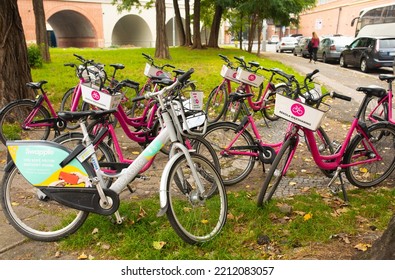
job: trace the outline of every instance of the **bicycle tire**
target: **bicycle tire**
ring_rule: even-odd
[[[192,148],[196,150],[197,153],[205,157],[210,160],[210,162],[214,165],[218,172],[220,172],[220,164],[216,153],[214,149],[211,145],[207,140],[200,136],[194,136],[187,139],[184,141],[190,140],[191,142]]]
[[[290,161],[291,153],[294,148],[295,142],[295,138],[291,137],[286,140],[283,144],[275,159],[266,175],[265,179],[263,183],[257,198],[257,204],[260,208],[264,203],[268,203],[277,189],[284,175],[284,169],[289,161]]]
[[[392,173],[395,168],[395,128],[393,125],[386,123],[376,123],[368,128],[369,137],[374,146],[374,147],[382,158],[382,160],[364,164],[353,166],[346,168],[345,173],[348,180],[354,186],[361,188],[367,188],[375,186],[382,182]],[[370,151],[365,149],[369,146],[365,138],[360,134],[356,134],[345,151],[344,162],[346,165],[360,160],[372,158],[375,155]]]
[[[263,114],[268,120],[272,121],[276,121],[280,118],[274,114],[275,102],[277,92],[278,93],[286,96],[289,91],[289,90],[288,86],[284,85],[280,85],[276,87],[274,92],[270,92],[267,99],[265,103],[265,107],[261,109]]]
[[[239,130],[239,126],[236,124],[228,122],[217,122],[207,127],[207,131],[202,137],[207,140],[214,149],[217,155],[220,165],[221,175],[224,182],[225,186],[230,186],[242,181],[250,174],[254,167],[256,158],[244,155],[230,155],[223,152],[223,148],[230,144],[232,140],[236,137],[236,134]],[[239,151],[246,151],[251,152],[255,145],[252,135],[246,130],[244,130],[232,146],[232,149],[236,149]]]
[[[61,101],[60,110],[61,112],[66,111],[71,111],[72,102],[75,89],[75,87],[68,89],[63,96]],[[82,100],[82,98],[80,98],[78,105],[78,106],[75,111],[85,111],[89,110],[90,105]],[[74,121],[68,121],[67,124],[67,128],[71,130],[72,130],[76,129],[80,127],[79,124],[78,120]]]
[[[167,186],[167,191],[168,207],[166,212],[169,222],[177,234],[186,242],[190,244],[194,244],[206,242],[212,239],[220,233],[226,222],[227,214],[227,199],[226,192],[221,177],[215,168],[208,159],[195,153],[191,153],[191,157],[206,193],[199,195],[189,165],[184,154],[179,157],[170,168]]]
[[[374,123],[376,123],[375,122],[369,119],[368,116],[377,105],[378,103],[378,99],[374,97],[370,97],[370,98],[367,102],[366,107],[362,109],[361,120],[362,120],[368,124],[366,125],[370,125]],[[388,120],[388,103],[386,99],[375,111],[374,110],[372,117],[377,120],[389,121]]]
[[[1,110],[0,117],[0,138],[1,142],[5,145],[7,140],[46,140],[49,136],[51,128],[45,124],[41,126],[27,129],[22,128],[23,123],[36,106],[36,101],[32,100],[25,99],[23,100],[17,100],[10,103]],[[45,107],[41,106],[40,107],[32,120],[33,121],[37,121],[45,119],[50,119],[51,115]]]
[[[57,241],[70,235],[78,230],[83,224],[88,216],[88,212],[73,209],[62,205],[53,200],[49,199],[36,188],[28,182],[19,172],[18,168],[14,165],[5,171],[1,184],[0,199],[4,214],[9,222],[18,232],[31,239],[38,241],[50,242]]]
[[[214,123],[220,120],[225,111],[226,107],[228,103],[228,95],[227,88],[225,84],[221,84],[213,89],[209,95],[209,96],[206,103],[205,110],[207,117],[208,123]]]

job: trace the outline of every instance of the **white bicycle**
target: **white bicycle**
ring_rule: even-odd
[[[120,203],[119,195],[160,150],[170,140],[172,144],[169,159],[162,174],[159,190],[160,198],[160,207],[159,216],[166,214],[176,233],[186,242],[192,244],[209,241],[220,233],[226,221],[227,211],[227,199],[223,182],[217,170],[208,159],[184,146],[182,136],[201,134],[205,132],[206,122],[204,111],[185,110],[185,102],[180,101],[176,95],[178,85],[193,73],[192,68],[175,82],[159,91],[145,94],[143,98],[156,98],[160,105],[160,117],[162,121],[162,129],[159,134],[130,165],[119,172],[105,172],[101,168],[84,121],[80,122],[84,137],[84,143],[71,150],[57,143],[46,141],[7,141],[8,151],[12,160],[7,164],[2,182],[0,197],[5,216],[14,228],[31,239],[42,241],[55,241],[74,233],[85,221],[90,212],[105,215],[114,215],[118,224],[123,222],[118,210]],[[60,113],[63,119],[70,120],[89,116],[93,118],[114,112],[113,110],[105,111],[69,112]],[[109,179],[114,180],[110,187],[105,187]],[[200,126],[194,128],[192,124]]]

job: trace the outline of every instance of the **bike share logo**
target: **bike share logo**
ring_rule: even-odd
[[[156,76],[162,76],[160,75],[164,74],[164,72],[160,70],[156,72]]]
[[[301,105],[297,103],[296,103],[291,106],[291,112],[292,112],[294,116],[300,117],[304,115],[305,113],[305,108]]]
[[[256,80],[256,75],[251,74],[251,75],[248,76],[248,80],[251,81],[251,82]]]
[[[232,76],[234,79],[237,79],[237,72],[234,72]]]
[[[97,101],[100,100],[100,96],[99,92],[95,91],[94,89],[91,93],[91,97],[95,100]]]

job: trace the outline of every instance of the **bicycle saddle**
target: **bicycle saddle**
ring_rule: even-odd
[[[251,93],[246,93],[234,92],[229,94],[230,101],[236,101],[247,98],[251,96],[253,96],[253,94]]]
[[[363,92],[368,95],[372,96],[376,96],[376,97],[380,98],[386,95],[386,90],[383,88],[379,86],[374,85],[370,85],[370,86],[363,87],[359,87],[355,90]]]

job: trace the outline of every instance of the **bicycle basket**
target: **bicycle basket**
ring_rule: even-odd
[[[79,71],[81,71],[81,77],[85,80],[83,81],[94,83],[92,84],[100,85],[101,82],[105,79],[105,75],[104,70],[100,69],[94,66],[88,66],[87,68],[83,68],[85,67],[81,65],[79,67]]]
[[[117,107],[121,101],[123,97],[123,94],[118,92],[112,95],[106,92],[102,91],[96,86],[89,83],[84,83],[86,84],[81,84],[82,96],[84,101],[101,109],[109,110]]]
[[[322,120],[325,114],[329,109],[330,107],[325,104],[329,108],[325,111],[307,105],[301,102],[287,97],[280,94],[276,94],[275,110],[274,114],[278,116],[291,122],[314,131],[319,127]]]
[[[237,75],[236,76],[237,80],[246,84],[248,84],[255,87],[259,87],[262,83],[264,79],[264,77],[252,72],[247,71],[239,67],[237,71]]]
[[[163,70],[152,65],[148,63],[147,62],[145,67],[144,74],[145,75],[150,78],[152,77],[165,75],[167,78],[171,78],[171,74]]]
[[[183,100],[175,99],[171,101],[170,106],[173,113],[174,119],[175,124],[183,135],[202,135],[206,132],[207,122],[206,112],[202,110],[202,105],[203,92],[197,91],[190,91],[190,99]]]
[[[241,82],[236,78],[237,74],[237,71],[228,67],[225,65],[223,65],[220,73],[222,77],[227,78],[225,79],[231,80],[235,82]]]

